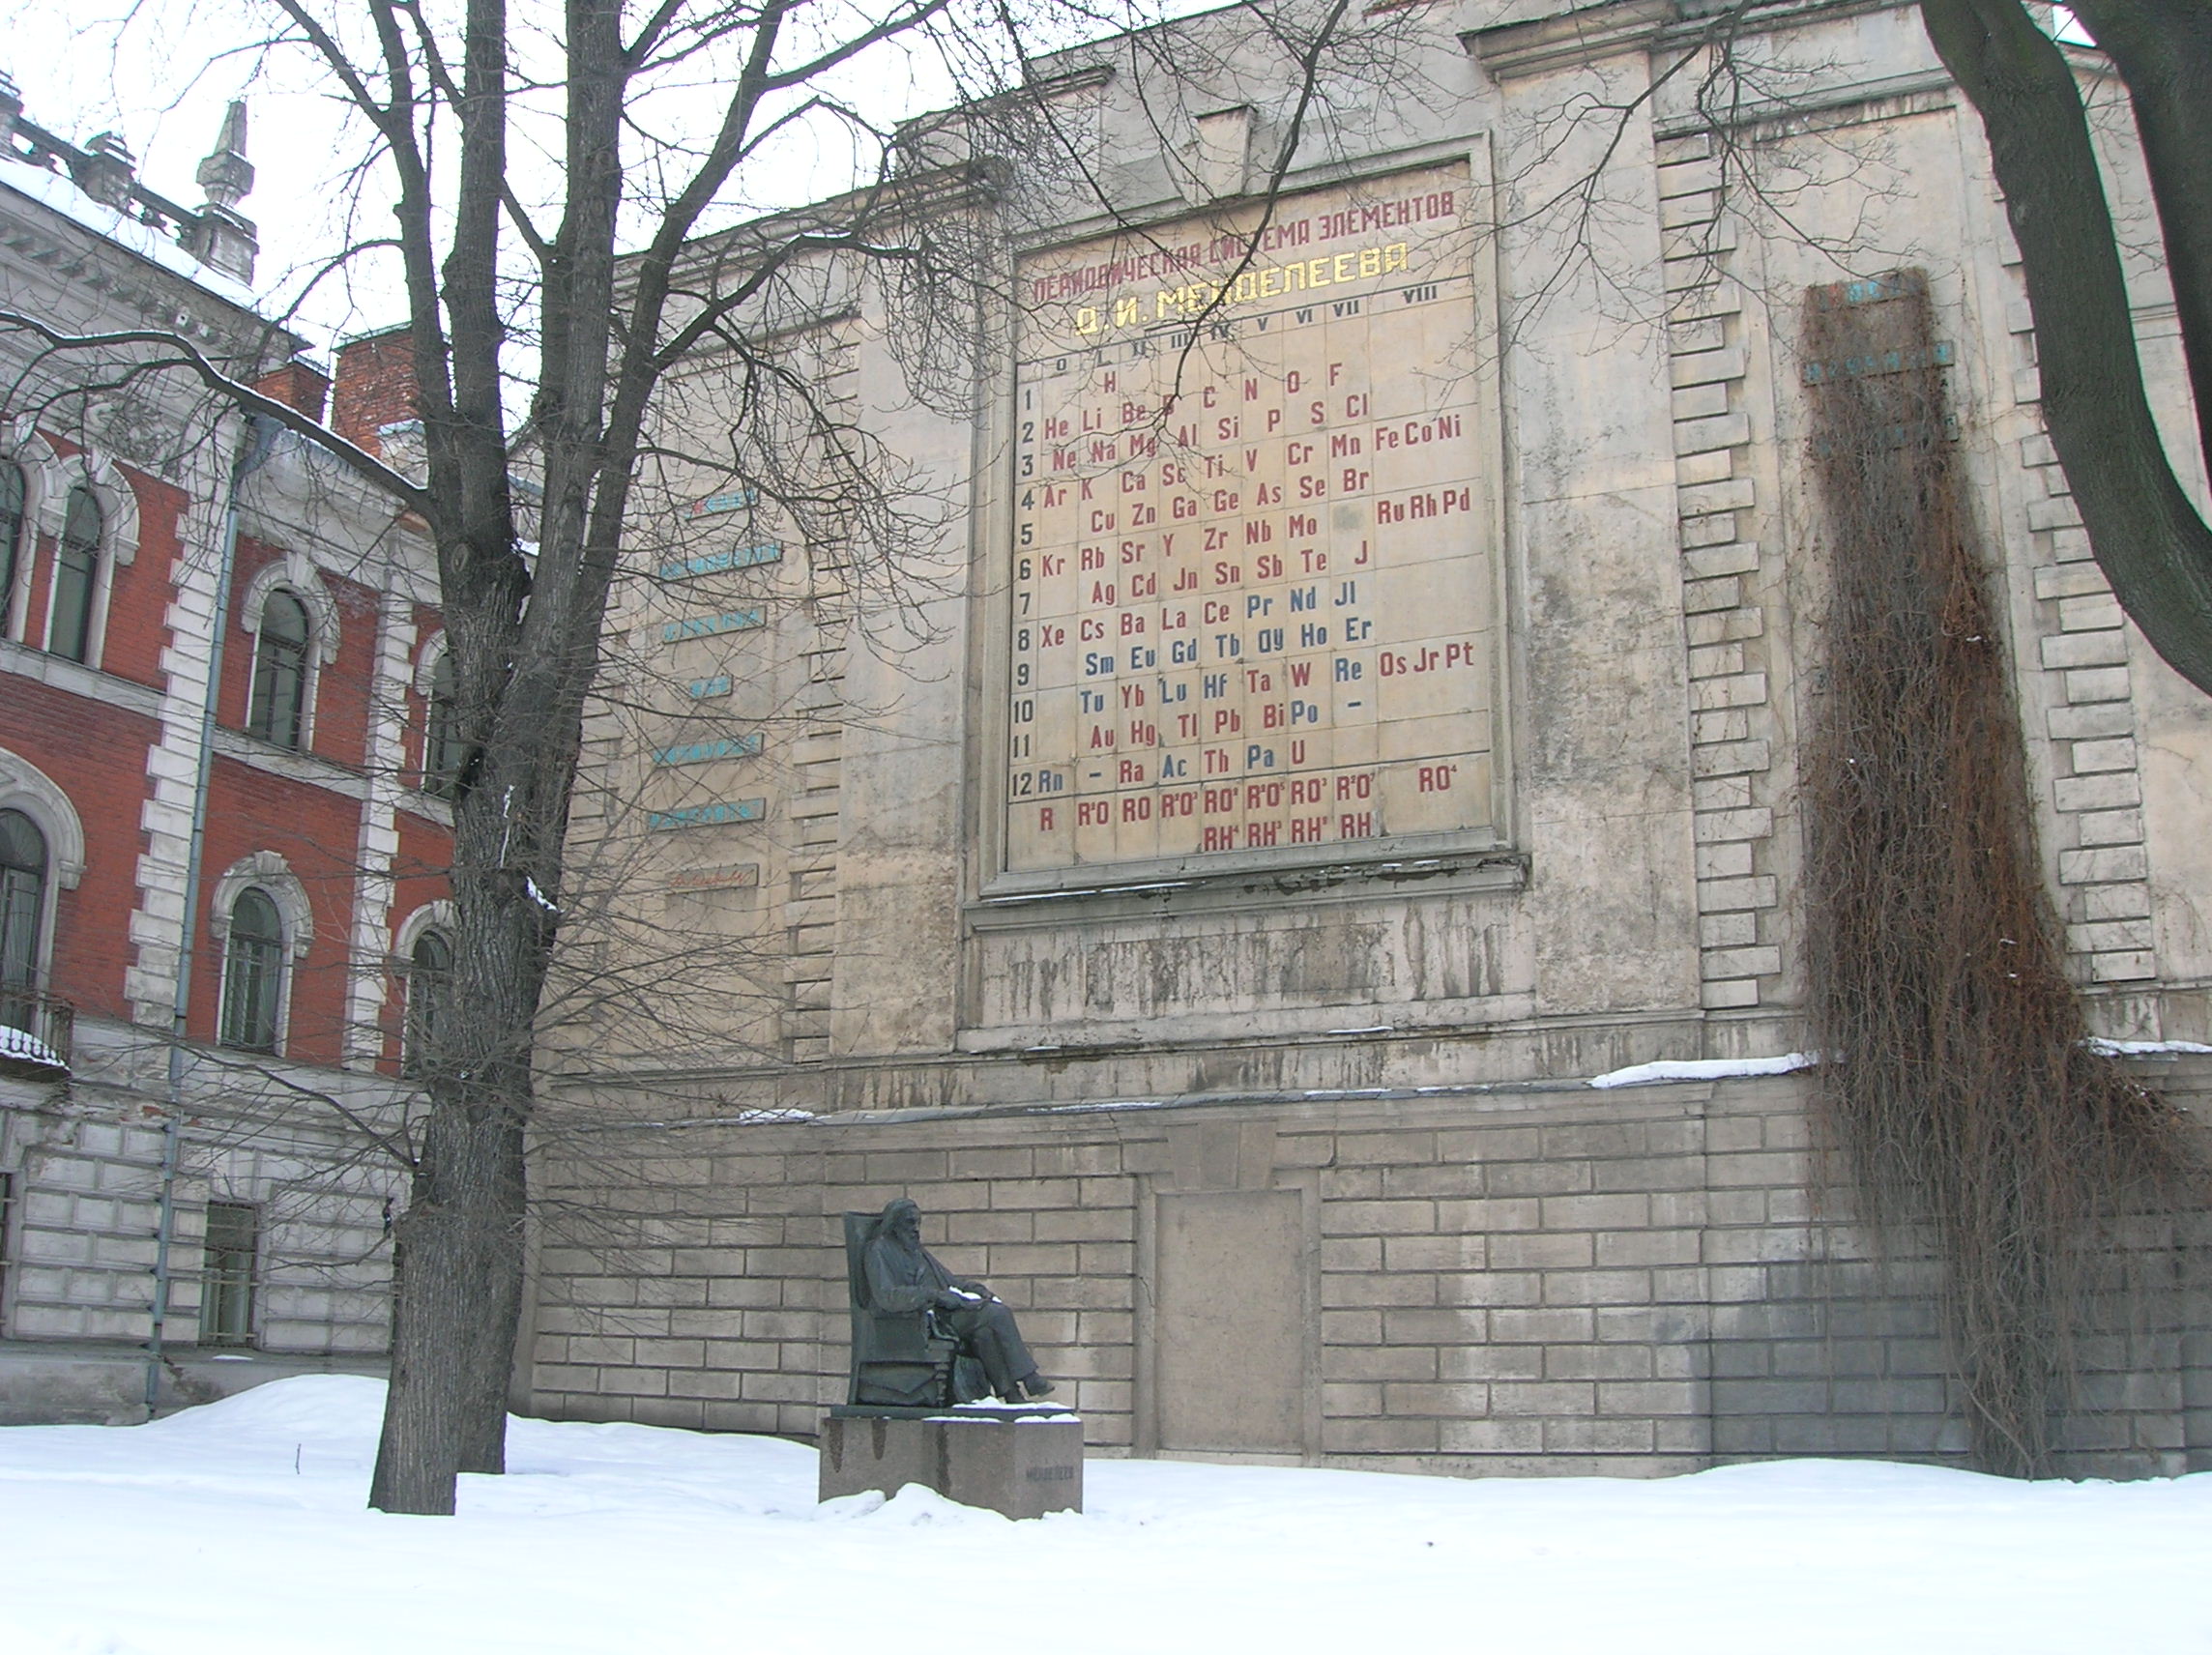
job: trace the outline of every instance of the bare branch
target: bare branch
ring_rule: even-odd
[[[71,334],[54,329],[35,317],[10,310],[0,310],[0,324],[32,334],[55,350],[87,352],[125,346],[152,346],[167,354],[138,367],[185,370],[246,413],[268,418],[335,457],[362,478],[417,511],[424,509],[429,498],[422,488],[314,419],[227,374],[189,341],[159,330],[128,330],[91,334]]]

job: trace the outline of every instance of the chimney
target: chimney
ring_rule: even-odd
[[[280,402],[317,421],[324,420],[332,383],[330,375],[306,356],[298,356],[280,367],[255,380],[252,389],[273,400]]]
[[[410,327],[403,326],[354,338],[338,347],[332,392],[331,425],[336,434],[374,455],[384,454],[384,430],[418,419],[418,403]]]

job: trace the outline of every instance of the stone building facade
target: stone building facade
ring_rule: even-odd
[[[2127,624],[2098,572],[2039,420],[2033,332],[1977,123],[1902,4],[1761,8],[1724,113],[1707,99],[1705,7],[1665,0],[1472,0],[1378,10],[1357,26],[1368,71],[1336,75],[1294,131],[1300,85],[1235,12],[1064,55],[1035,93],[1080,141],[1103,198],[1004,165],[997,330],[965,418],[910,393],[911,330],[890,293],[825,261],[813,303],[772,319],[792,362],[945,508],[888,603],[733,471],[678,476],[639,521],[621,711],[599,721],[579,832],[604,852],[618,902],[687,964],[654,992],[682,1033],[596,1027],[542,1137],[536,1284],[516,1390],[537,1412],[802,1434],[843,1390],[845,1313],[837,1214],[912,1194],[933,1247],[1016,1304],[1102,1448],[1460,1471],[1682,1468],[1768,1452],[1962,1453],[1926,1263],[1876,1261],[1813,1176],[1804,1066],[1799,738],[1821,691],[1822,523],[1810,478],[1799,306],[1809,287],[1924,271],[2008,638],[2046,874],[2091,1021],[2187,1108],[2212,1091],[2212,838],[2203,833],[2212,711]],[[2071,1448],[2103,1468],[2177,1471],[2212,1455],[2212,1353],[2190,1237],[2139,1236],[2178,1270],[2145,1321],[2093,1339]],[[2170,295],[2143,257],[2131,266],[2147,379],[2200,502]],[[703,354],[671,388],[672,425],[715,430],[731,363]],[[2120,123],[2107,134],[2122,231],[2151,217]]]
[[[4,976],[0,976],[0,1420],[125,1419],[305,1366],[373,1366],[389,1342],[390,1224],[403,1171],[375,1139],[400,1123],[407,973],[440,927],[451,824],[422,752],[439,646],[434,566],[419,528],[298,439],[255,426],[174,376],[123,377],[99,352],[46,352],[24,327],[0,329],[8,390],[0,451],[0,833],[5,835]],[[64,334],[171,328],[264,393],[320,419],[333,380],[255,310],[242,112],[198,173],[210,199],[190,212],[148,189],[112,135],[80,149],[25,118],[12,87],[0,87],[0,286],[7,307]],[[335,415],[365,447],[401,437],[412,407],[378,379],[376,339],[339,351]]]

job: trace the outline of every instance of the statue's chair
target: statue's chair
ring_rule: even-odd
[[[861,1407],[942,1408],[986,1395],[989,1387],[979,1361],[960,1353],[960,1344],[930,1308],[902,1312],[877,1310],[869,1301],[864,1254],[879,1215],[849,1211],[843,1215],[851,1313],[851,1371],[849,1404]]]

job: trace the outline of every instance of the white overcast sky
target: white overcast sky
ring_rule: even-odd
[[[344,243],[343,220],[350,199],[339,180],[364,146],[336,102],[296,52],[272,55],[254,46],[274,8],[254,0],[100,0],[66,6],[55,0],[0,0],[6,29],[0,66],[15,82],[29,119],[80,146],[102,131],[116,131],[138,159],[141,183],[190,209],[204,198],[193,172],[215,140],[229,101],[244,96],[249,110],[248,157],[257,172],[254,189],[240,209],[258,225],[261,251],[256,288],[269,295]],[[878,121],[891,121],[951,102],[955,83],[932,51],[878,50],[847,72],[843,94]],[[749,174],[750,198],[726,210],[725,219],[830,194],[852,182],[856,157],[852,144],[830,131],[796,142],[770,167]],[[320,350],[335,337],[397,321],[403,307],[391,273],[369,267],[352,284],[328,283],[302,311],[302,329]],[[510,15],[524,32],[559,22],[560,0],[514,0]],[[361,204],[363,223],[376,226],[389,186],[380,179]],[[716,89],[700,91],[698,126],[711,131]],[[823,0],[824,12],[859,9],[870,0]]]
[[[189,208],[203,200],[193,170],[212,146],[229,101],[244,95],[249,103],[249,157],[257,170],[256,187],[241,209],[258,224],[262,251],[257,285],[265,295],[282,294],[287,280],[343,244],[341,221],[353,196],[338,184],[345,165],[364,146],[347,129],[335,101],[297,53],[275,58],[253,47],[276,9],[267,0],[0,0],[0,68],[15,80],[30,119],[81,145],[102,131],[115,130],[139,159],[142,182]],[[842,93],[875,119],[887,123],[953,102],[954,80],[931,50],[895,45],[863,58],[846,73]],[[791,145],[772,165],[748,174],[751,197],[724,208],[722,221],[831,194],[851,183],[856,160],[851,144],[820,133]],[[403,305],[392,274],[371,265],[351,283],[328,282],[301,312],[302,330],[319,350],[335,338],[399,320]],[[1209,0],[1031,0],[1024,12],[1066,42],[1106,32],[1109,19],[1179,15],[1204,9]],[[562,0],[510,0],[509,19],[524,42],[560,21]],[[817,0],[801,16],[853,15],[891,0]],[[373,194],[360,203],[364,223],[378,224],[385,207]],[[715,88],[701,90],[699,125],[712,123]],[[2079,26],[2060,9],[2062,35],[2079,39]],[[328,0],[334,15],[343,15],[354,0]]]

